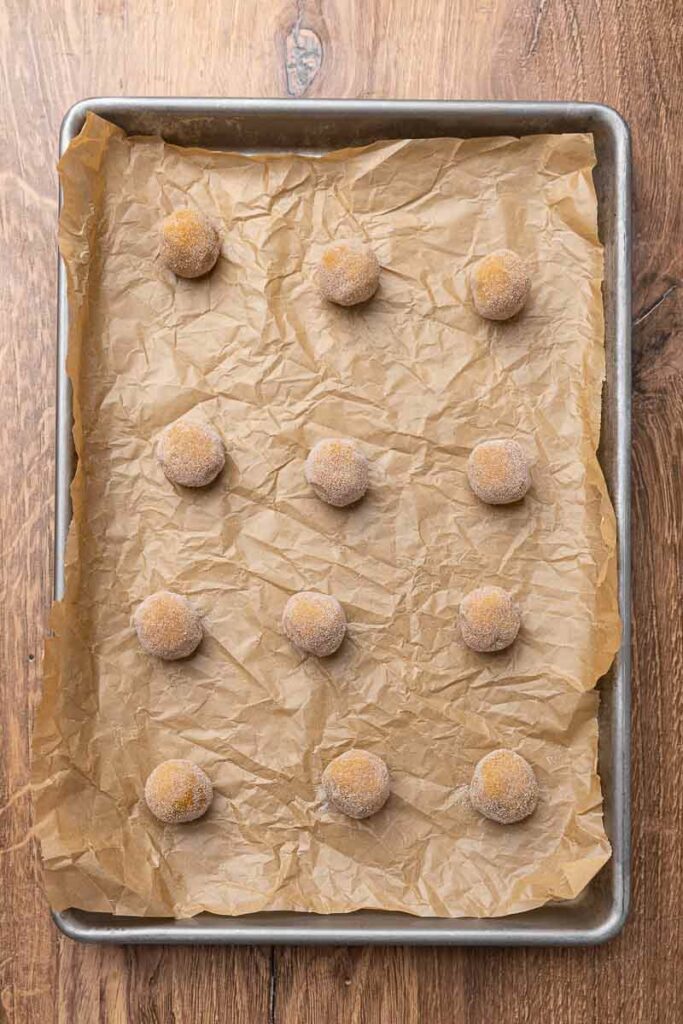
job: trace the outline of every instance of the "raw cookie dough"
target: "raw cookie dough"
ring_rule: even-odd
[[[207,217],[191,209],[182,209],[175,211],[165,218],[161,226],[160,259],[165,266],[178,276],[185,278],[195,278],[203,275],[213,268],[219,257],[221,245],[219,234]]]
[[[502,824],[509,824],[520,821],[529,816],[536,808],[539,794],[537,781],[532,766],[522,757],[509,749],[497,749],[486,755],[477,763],[472,778],[469,791],[470,801],[476,810],[489,819]]]
[[[283,613],[282,623],[285,634],[294,645],[304,652],[321,657],[329,656],[337,650],[343,641],[346,631],[346,618],[340,603],[333,597],[314,592],[303,591],[295,594],[288,600]]]
[[[521,446],[514,440],[495,439],[481,442],[472,450],[467,463],[467,477],[472,490],[483,502],[496,505],[512,503],[521,500],[527,492],[531,483],[528,460]]]
[[[498,586],[483,586],[469,593],[460,603],[460,626],[463,640],[468,647],[477,652],[491,652],[503,650],[515,640],[521,624],[521,611],[508,592]]]
[[[166,427],[160,435],[157,446],[157,458],[166,476],[172,483],[193,488],[206,486],[213,481],[222,470],[225,464],[225,448],[220,435],[210,426],[180,419]]]
[[[474,306],[479,315],[487,319],[497,321],[506,320],[516,315],[524,306],[530,290],[530,280],[524,262],[512,251],[503,249],[493,252],[479,261],[472,272],[471,285]]]
[[[135,611],[134,624],[140,644],[145,652],[164,660],[177,660],[187,657],[195,651],[203,637],[203,629],[199,615],[183,596],[167,591],[160,591],[145,598]]]
[[[336,507],[344,507],[357,501],[364,496],[368,486],[369,478],[368,461],[353,440],[345,439],[324,439],[317,443],[311,450],[307,458],[304,471],[307,480],[319,498]]]
[[[323,773],[322,782],[326,797],[335,808],[350,817],[358,819],[365,818],[375,813],[385,804],[390,792],[390,776],[385,762],[375,754],[361,749],[352,749],[335,758],[327,767]]]
[[[323,297],[329,301],[342,306],[352,306],[366,301],[374,295],[379,284],[380,268],[379,263],[372,249],[366,244],[356,240],[334,242],[325,248],[320,259],[318,274],[318,286]]]
[[[172,759],[160,763],[150,774],[145,785],[145,800],[149,809],[156,818],[165,823],[183,823],[195,820],[205,813],[212,801],[213,789],[209,778],[201,768],[189,760]]]

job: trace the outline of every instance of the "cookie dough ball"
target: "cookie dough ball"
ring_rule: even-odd
[[[149,654],[165,660],[177,660],[187,657],[195,651],[203,637],[203,629],[199,615],[185,598],[180,595],[167,591],[160,591],[144,599],[135,612],[134,623],[139,641],[144,651]]]
[[[319,265],[318,280],[320,292],[325,299],[342,306],[352,306],[366,301],[373,296],[379,284],[380,268],[377,258],[369,246],[358,241],[341,241],[328,245],[323,251]]]
[[[523,307],[529,294],[530,280],[523,262],[520,257],[510,250],[498,250],[481,259],[473,271],[471,283],[474,306],[479,315],[487,319],[497,321],[506,320],[516,315]]]
[[[305,463],[305,476],[319,498],[336,507],[344,507],[358,501],[366,492],[369,480],[369,472],[368,461],[353,440],[341,439],[326,439],[317,443],[310,452]]]
[[[343,641],[346,631],[346,618],[340,603],[333,597],[314,592],[299,592],[291,597],[287,602],[284,609],[282,623],[285,634],[292,643],[304,652],[321,657],[329,656],[337,650]]]
[[[211,483],[222,470],[225,464],[225,449],[220,435],[211,427],[181,419],[167,426],[160,435],[157,447],[157,458],[166,476],[172,483],[187,487],[202,487]]]
[[[496,586],[484,586],[469,593],[462,601],[460,607],[460,624],[463,641],[473,650],[479,652],[491,652],[503,650],[515,640],[521,624],[521,610],[508,592]]]
[[[515,440],[489,440],[479,443],[471,452],[467,464],[467,476],[472,491],[484,502],[496,505],[517,502],[525,496],[531,484],[528,460],[521,446]]]
[[[195,278],[205,274],[214,267],[220,253],[221,244],[218,232],[208,219],[202,214],[190,209],[181,209],[173,212],[162,222],[161,231],[160,258],[164,265],[178,276],[185,278]]]
[[[183,823],[195,820],[204,815],[211,803],[213,795],[212,784],[204,771],[190,760],[166,760],[155,768],[149,776],[145,785],[145,800],[149,809],[156,818],[162,822],[172,824]]]
[[[537,805],[539,792],[536,778],[533,769],[523,757],[508,749],[498,749],[484,756],[475,767],[469,790],[470,801],[474,808],[487,818],[502,824],[511,824],[522,820],[532,814]]]
[[[360,749],[354,749],[344,753],[332,761],[325,770],[322,777],[322,783],[327,798],[335,808],[350,817],[358,819],[366,818],[380,810],[388,798],[390,791],[390,774],[383,760],[374,754]]]

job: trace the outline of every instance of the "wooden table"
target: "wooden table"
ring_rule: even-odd
[[[267,1024],[460,1024],[587,1024],[669,1024],[683,1019],[683,479],[683,147],[683,15],[679,0],[238,0],[4,0],[0,10],[0,238],[0,450],[4,459],[0,490],[0,658],[3,773],[0,777],[0,1021],[15,1024],[148,1024]],[[40,687],[40,658],[50,594],[54,430],[56,150],[60,117],[73,100],[96,94],[137,94],[595,100],[612,104],[627,118],[633,131],[635,178],[633,449],[634,525],[633,909],[624,934],[606,947],[574,950],[103,948],[78,946],[56,934],[41,889],[35,846],[30,836],[29,730]]]

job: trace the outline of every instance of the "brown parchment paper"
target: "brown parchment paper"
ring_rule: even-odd
[[[154,138],[131,138],[92,115],[59,166],[65,196],[59,239],[68,270],[72,327],[69,356],[78,454],[64,600],[54,608],[34,744],[35,811],[51,904],[137,915],[237,914],[265,909],[336,912],[378,907],[424,915],[505,915],[578,894],[609,857],[596,766],[596,681],[608,668],[618,644],[614,517],[596,455],[603,373],[602,252],[597,236],[593,138],[579,135],[390,141],[323,156],[252,156],[176,148]],[[539,810],[526,823],[507,828],[479,819],[468,806],[466,788],[476,759],[500,744],[520,751],[536,768],[542,790]],[[225,436],[229,468],[216,486],[195,493],[172,488],[156,463],[153,446],[160,429],[183,413],[207,419]],[[164,587],[186,594],[205,616],[206,638],[193,660],[165,664],[141,654],[131,628],[131,612],[148,593]],[[363,822],[350,821],[323,805],[318,780],[327,761],[355,744],[386,757],[393,777],[393,794],[382,812]],[[358,234],[372,242],[384,269],[378,297],[362,308],[347,311],[322,302],[312,284],[317,257],[328,240]],[[468,490],[464,468],[471,446],[483,437],[517,436],[534,461],[532,493],[517,507],[484,507]],[[476,257],[505,245],[527,257],[534,277],[531,299],[523,315],[508,324],[485,323],[472,312],[466,274]],[[339,511],[317,501],[303,479],[303,459],[316,440],[332,435],[356,437],[371,460],[371,491],[357,507]],[[190,204],[221,225],[225,251],[214,273],[197,281],[176,280],[156,260],[158,220],[175,207]],[[144,779],[159,760],[191,757],[208,771],[217,794],[207,817],[187,827],[163,827],[152,819],[141,799]],[[515,646],[497,656],[475,655],[460,644],[454,622],[462,594],[485,580],[513,590],[524,608],[523,629]],[[282,608],[289,594],[304,587],[336,594],[348,612],[349,636],[336,656],[320,661],[297,654],[279,632]]]

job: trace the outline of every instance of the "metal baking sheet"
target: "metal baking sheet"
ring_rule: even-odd
[[[129,918],[72,909],[53,915],[58,927],[73,939],[88,942],[134,943],[508,945],[574,945],[604,942],[619,933],[628,913],[630,874],[629,727],[630,696],[630,351],[630,143],[627,125],[612,108],[596,104],[397,101],[99,98],[78,102],[66,113],[60,135],[60,156],[80,130],[90,110],[135,134],[158,134],[175,144],[238,150],[326,150],[388,138],[509,135],[568,132],[593,132],[599,161],[595,172],[600,235],[606,250],[604,291],[607,371],[603,397],[602,428],[599,455],[615,509],[618,529],[619,598],[623,627],[622,643],[612,669],[601,681],[599,768],[603,783],[606,830],[613,847],[612,859],[577,899],[498,919],[453,919],[417,917],[391,912],[362,911],[349,914],[261,913],[232,918],[203,914],[189,920]],[[64,591],[64,550],[71,513],[69,491],[74,464],[70,386],[65,367],[68,333],[68,313],[65,268],[60,260],[59,275],[54,593],[58,600]]]

